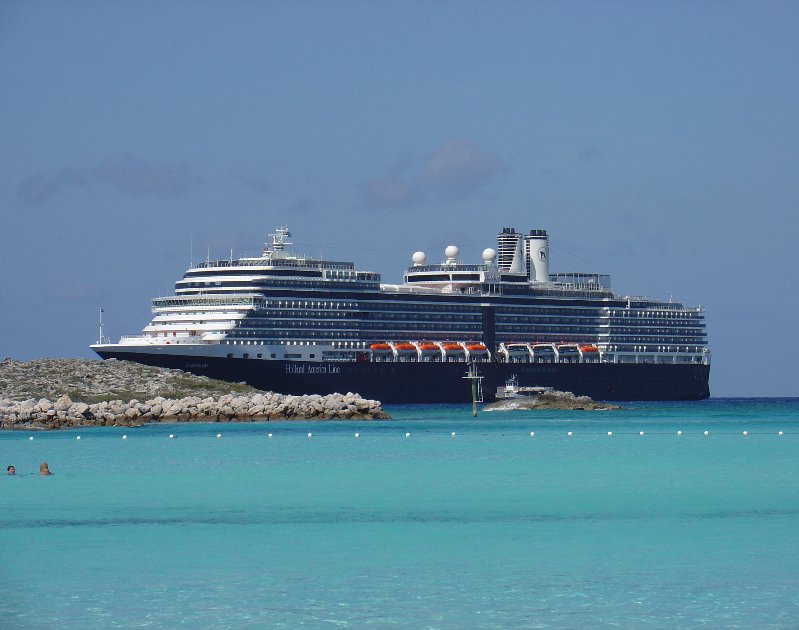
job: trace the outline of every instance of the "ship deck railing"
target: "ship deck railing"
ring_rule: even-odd
[[[296,267],[301,268],[324,269],[355,270],[354,264],[350,262],[330,261],[324,260],[297,258],[264,258],[247,258],[232,260],[215,260],[200,262],[195,266],[191,266],[189,270],[198,269],[239,267]]]

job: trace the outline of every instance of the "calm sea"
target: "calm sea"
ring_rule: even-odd
[[[414,628],[799,628],[799,399],[726,399],[680,404],[629,404],[623,411],[482,413],[474,420],[468,406],[391,406],[392,421],[166,425],[129,429],[100,428],[46,433],[0,432],[0,465],[15,464],[18,477],[0,477],[0,629],[395,627]],[[45,479],[32,474],[44,460],[56,475]]]

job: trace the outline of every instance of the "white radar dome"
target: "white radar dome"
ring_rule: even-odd
[[[491,262],[496,258],[497,253],[494,249],[490,248],[486,248],[482,253],[482,259],[487,263]]]
[[[423,265],[426,260],[426,254],[421,251],[416,251],[412,256],[412,260],[414,264],[419,265]]]
[[[459,247],[452,245],[446,247],[444,254],[448,258],[457,258],[459,251]]]

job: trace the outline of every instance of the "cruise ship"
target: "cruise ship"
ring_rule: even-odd
[[[447,246],[440,262],[429,262],[424,252],[414,252],[401,284],[383,284],[379,273],[357,270],[352,262],[325,260],[292,253],[288,227],[275,229],[260,256],[194,263],[175,284],[174,295],[152,299],[152,319],[137,336],[122,336],[116,344],[103,337],[91,347],[100,356],[183,370],[287,394],[322,394],[349,391],[387,403],[436,403],[469,402],[472,398],[467,369],[477,375],[486,399],[511,377],[527,387],[551,387],[602,400],[692,400],[708,398],[710,361],[703,307],[613,294],[608,274],[549,272],[549,235],[541,228],[522,233],[506,226],[498,235],[496,249],[486,247],[479,262],[461,262],[458,246]]]

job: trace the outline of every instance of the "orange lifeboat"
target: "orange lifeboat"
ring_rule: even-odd
[[[584,353],[594,353],[599,351],[598,347],[592,344],[581,344],[579,347],[580,351]]]
[[[472,353],[488,352],[487,348],[484,344],[480,343],[473,343],[466,345],[467,350]]]
[[[464,352],[463,347],[456,343],[444,343],[443,346],[444,350],[451,353],[456,353],[460,352],[460,353]]]
[[[370,349],[374,352],[391,352],[391,346],[386,343],[374,343],[370,345]]]
[[[419,345],[419,350],[423,352],[440,352],[440,348],[434,343],[428,342],[421,342]]]
[[[397,351],[410,351],[415,352],[416,348],[413,344],[406,342],[401,342],[393,344]]]

